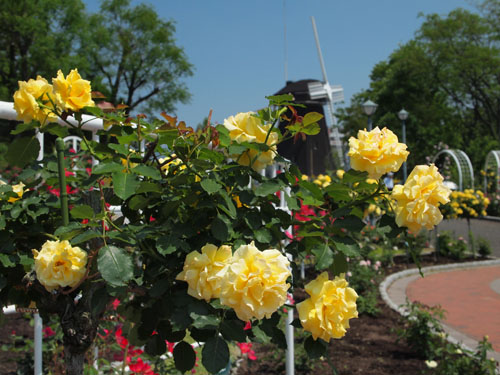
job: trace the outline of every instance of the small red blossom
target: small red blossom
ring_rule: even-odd
[[[65,176],[68,177],[73,177],[75,176],[75,172],[69,171],[65,169]]]
[[[75,154],[76,152],[76,150],[72,148],[71,147],[68,151],[70,152],[68,153],[72,153]]]
[[[88,224],[89,220],[87,219],[83,219],[81,223],[84,224]]]
[[[120,302],[116,297],[115,299],[112,303],[112,306],[114,310],[116,310],[120,303]]]
[[[44,338],[48,338],[53,336],[57,333],[49,326],[47,326],[41,331],[43,332],[43,336]]]
[[[170,341],[165,341],[167,346],[168,351],[171,353],[173,353],[173,348],[174,350],[175,343],[169,342]]]
[[[247,321],[245,325],[244,330],[250,330],[252,327],[252,325],[250,321]]]
[[[242,354],[247,354],[247,357],[251,360],[256,360],[257,358],[255,354],[255,352],[252,348],[252,343],[237,343],[238,347],[239,347]]]
[[[136,362],[134,363],[129,364],[129,368],[130,370],[133,374],[148,375],[156,375],[158,374],[154,373],[151,367],[148,363],[143,362],[142,358],[138,358]]]

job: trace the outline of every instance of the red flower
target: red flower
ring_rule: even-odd
[[[251,360],[256,360],[257,358],[255,354],[254,350],[252,350],[252,343],[237,343],[238,347],[239,347],[242,354],[247,354],[247,357]]]
[[[244,330],[250,330],[252,327],[252,325],[250,321],[247,321],[245,325]]]
[[[128,345],[128,340],[124,337],[123,336],[122,328],[121,327],[117,329],[115,333],[115,339],[119,346],[123,349],[125,349]]]
[[[70,171],[67,171],[65,168],[65,176],[67,177],[71,177],[75,176],[75,173]]]
[[[46,326],[42,331],[43,333],[43,337],[46,338],[54,336],[56,334],[55,330],[54,332],[50,326]]]
[[[113,309],[116,310],[120,303],[120,302],[116,297],[115,299],[112,303]]]
[[[169,342],[170,341],[165,341],[167,346],[168,351],[171,353],[173,353],[173,348],[174,350],[175,343]]]
[[[87,219],[83,219],[81,223],[84,224],[88,224],[89,220]]]
[[[151,366],[147,363],[143,362],[142,358],[138,358],[136,362],[137,363],[133,363],[129,364],[129,368],[132,372],[133,374],[148,375],[156,375],[151,368]]]
[[[72,153],[75,154],[76,152],[76,150],[72,148],[71,147],[68,151],[70,152],[68,153]]]

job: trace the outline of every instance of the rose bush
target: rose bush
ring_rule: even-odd
[[[210,121],[197,131],[165,113],[150,119],[140,113],[132,118],[122,105],[104,112],[90,95],[91,86],[74,70],[66,76],[61,72],[53,81],[53,89],[41,76],[36,83],[21,83],[14,103],[22,122],[13,133],[18,136],[6,154],[20,156],[7,159],[24,171],[0,188],[0,303],[27,306],[34,302],[44,318],[54,313],[60,318],[68,375],[82,374],[85,354],[95,338],[103,316],[117,298],[121,301],[116,311],[123,319],[122,331],[131,343],[155,357],[167,352],[167,343],[176,343],[173,352],[175,367],[184,373],[195,365],[196,355],[190,343],[203,342],[202,363],[209,372],[216,373],[227,365],[229,358],[228,342],[244,342],[265,335],[283,347],[286,343],[277,309],[285,303],[292,288],[305,286],[297,273],[297,265],[306,257],[313,258],[320,277],[306,286],[312,297],[300,304],[301,322],[313,335],[307,342],[341,337],[356,313],[355,293],[339,275],[348,272],[347,256],[355,260],[360,250],[355,234],[364,227],[363,212],[367,205],[389,194],[382,182],[376,181],[384,171],[395,170],[407,156],[406,149],[389,130],[360,133],[361,140],[352,141],[353,168],[337,178],[317,184],[304,178],[298,169],[276,153],[276,144],[286,139],[318,133],[319,114],[312,113],[287,119],[285,114],[294,104],[291,95],[269,96],[269,106],[257,112],[238,114],[227,119],[223,125],[213,126]],[[52,152],[37,162],[39,143],[27,132],[34,129],[59,136],[75,133],[83,139],[78,153],[64,151],[59,141],[58,160]],[[420,203],[412,205],[411,200],[437,205],[442,199],[429,198],[424,188],[418,196],[408,195],[398,201],[406,215],[400,225],[430,225],[430,220],[421,221]],[[110,141],[99,143],[85,134],[83,112],[102,119],[105,128],[96,134]],[[387,214],[378,221],[385,234],[400,232]],[[265,167],[275,162],[280,172],[267,174]],[[301,219],[304,205],[317,214]],[[282,135],[277,128],[278,121],[289,121]],[[22,196],[14,191],[13,185],[25,184]],[[284,233],[293,227],[292,242]],[[42,249],[34,258],[31,249]],[[327,270],[336,278],[328,281]],[[437,192],[441,180],[435,178]],[[57,118],[58,124],[47,124]]]

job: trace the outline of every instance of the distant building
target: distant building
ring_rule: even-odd
[[[308,136],[304,142],[300,137],[296,140],[292,139],[283,142],[278,145],[278,153],[291,161],[298,166],[303,174],[312,175],[324,174],[326,170],[334,168],[329,130],[324,117],[318,123],[320,127],[320,133],[314,136]],[[305,105],[305,108],[295,107],[299,116],[303,116],[309,112],[317,112],[325,115],[323,106],[324,102],[320,100],[312,100],[309,93],[308,84],[311,82],[317,82],[317,80],[308,79],[297,81],[288,81],[285,87],[278,91],[275,95],[290,94],[294,96],[296,103]],[[284,133],[287,122],[281,122],[279,125],[281,132]],[[289,110],[289,117],[292,115]]]

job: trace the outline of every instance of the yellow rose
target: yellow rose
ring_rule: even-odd
[[[19,81],[19,90],[16,91],[13,96],[14,102],[14,109],[16,110],[18,119],[28,123],[34,120],[38,121],[42,126],[49,122],[55,122],[57,119],[54,109],[53,104],[55,97],[52,86],[42,76],[37,76],[37,80],[31,79],[27,81]],[[40,102],[48,108],[41,107],[39,103]]]
[[[304,288],[311,297],[296,305],[299,314],[299,318],[304,329],[312,333],[313,340],[319,338],[327,342],[332,338],[340,338],[344,336],[349,325],[349,319],[358,317],[356,302],[358,296],[354,289],[350,288],[343,275],[336,276],[334,280],[329,280],[327,272],[323,272],[314,280],[308,283]]]
[[[56,94],[57,102],[64,110],[70,110],[76,112],[86,106],[93,106],[95,105],[91,97],[91,90],[90,81],[82,79],[77,69],[73,69],[65,78],[63,73],[59,70],[56,78],[53,78],[54,92]]]
[[[46,241],[43,245],[41,251],[33,250],[35,262],[35,272],[40,283],[49,291],[51,291],[59,287],[72,287],[76,286],[86,273],[87,253],[78,247],[73,247],[66,239],[65,241]]]
[[[188,294],[198,299],[204,299],[208,302],[211,298],[219,298],[222,278],[218,273],[223,270],[231,259],[232,254],[231,247],[227,246],[218,247],[212,244],[207,244],[201,248],[201,255],[198,251],[194,251],[188,254],[185,260],[183,271],[177,275],[176,279],[188,282]]]
[[[342,169],[338,169],[336,172],[337,177],[340,179],[342,179],[344,174],[345,174],[345,171]]]
[[[443,178],[436,167],[433,164],[429,166],[423,165],[416,166],[409,176],[405,184],[394,186],[391,197],[397,201],[395,212],[397,226],[407,226],[412,232],[417,233],[423,227],[431,229],[441,221],[443,217],[438,207],[439,205],[449,202],[450,190],[443,183]]]
[[[257,171],[264,169],[268,165],[272,164],[276,153],[276,144],[278,140],[278,134],[272,131],[265,143],[266,137],[271,125],[263,124],[261,120],[254,116],[251,111],[246,113],[239,113],[235,116],[231,116],[224,120],[224,125],[229,131],[229,135],[232,140],[238,143],[245,142],[267,144],[271,149],[267,151],[261,151],[250,149],[239,155],[232,155],[239,164],[243,165],[250,166]]]
[[[291,274],[287,258],[279,251],[274,249],[259,251],[253,243],[239,247],[235,252],[231,263],[224,272],[224,279],[221,294],[221,303],[234,309],[239,319],[246,322],[254,318],[261,319],[265,317],[270,318],[275,311],[287,301],[287,291],[290,286],[286,281]]]
[[[18,195],[18,198],[12,197],[8,199],[8,202],[12,203],[18,200],[23,197],[24,189],[25,186],[22,182],[20,183],[12,186],[12,191]]]
[[[368,172],[370,178],[378,180],[383,175],[389,172],[394,172],[398,171],[402,164],[406,160],[409,153],[406,149],[406,145],[402,143],[398,143],[398,138],[392,131],[386,128],[380,129],[377,127],[370,132],[361,130],[358,133],[358,138],[351,137],[349,140],[350,149],[348,154],[350,158],[350,165],[355,170]]]

